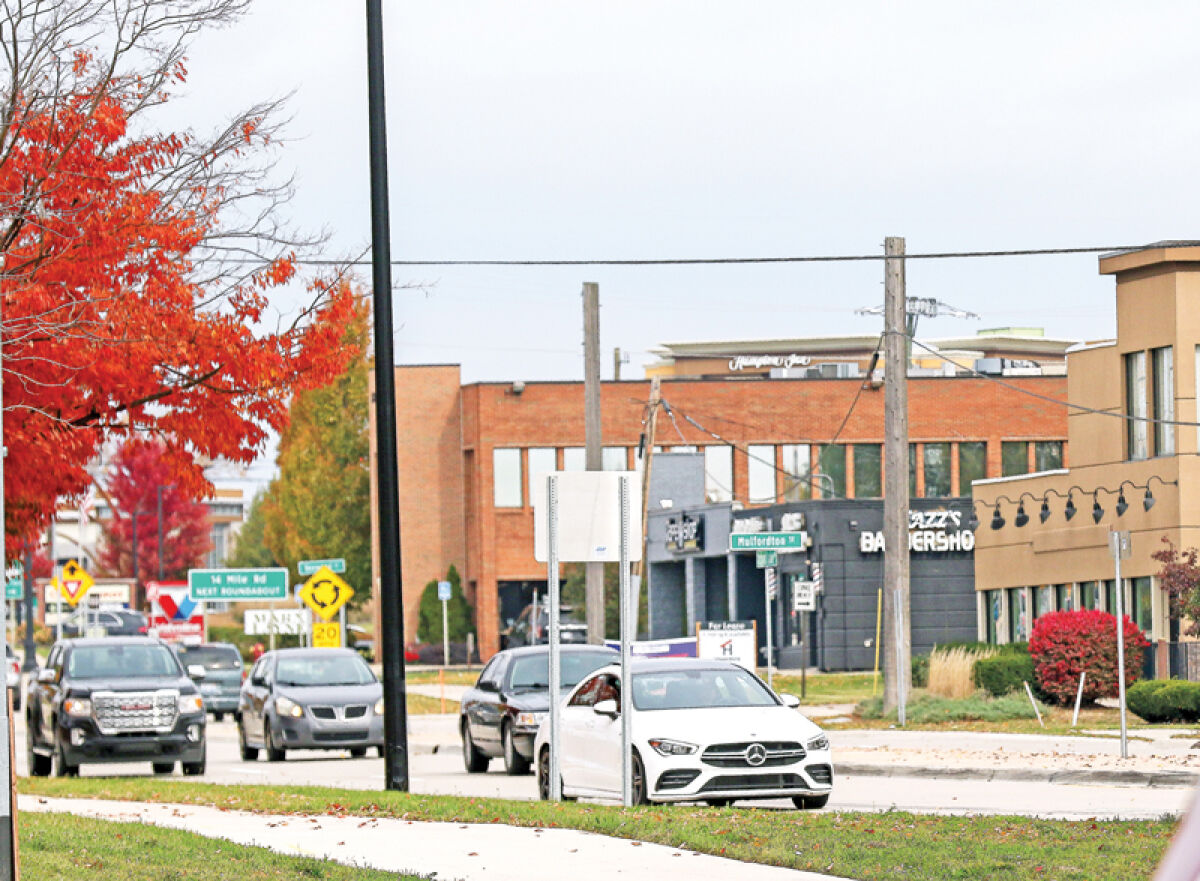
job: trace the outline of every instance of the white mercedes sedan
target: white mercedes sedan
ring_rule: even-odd
[[[777,696],[759,677],[730,662],[684,659],[636,659],[632,661],[632,767],[634,803],[698,801],[725,806],[736,800],[790,798],[799,809],[823,808],[832,790],[833,770],[829,740],[820,728],[796,710],[799,701],[791,695]],[[621,712],[625,709],[618,665],[601,668],[578,684],[564,701],[561,708],[560,765],[563,797],[621,798]],[[540,797],[550,798],[549,721],[542,723],[534,745]]]

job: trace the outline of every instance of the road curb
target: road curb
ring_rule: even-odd
[[[1130,770],[1083,769],[1052,770],[1048,769],[1012,768],[933,767],[927,766],[879,765],[852,763],[835,763],[835,773],[848,776],[904,777],[926,779],[964,779],[1087,785],[1129,786],[1160,788],[1191,788],[1200,783],[1200,774],[1182,771],[1160,771],[1146,772]]]

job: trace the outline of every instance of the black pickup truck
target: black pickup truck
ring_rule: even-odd
[[[202,678],[202,669],[186,671],[166,643],[150,637],[110,637],[98,639],[64,639],[55,644],[36,680],[30,683],[26,703],[28,761],[31,776],[47,776],[52,768],[57,776],[76,776],[82,763],[152,762],[155,773],[170,774],[179,760],[185,775],[203,775],[206,764],[206,719],[203,701],[188,672]]]

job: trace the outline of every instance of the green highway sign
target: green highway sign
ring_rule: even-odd
[[[756,568],[763,568],[776,567],[779,565],[778,560],[778,552],[774,550],[760,550],[756,552]]]
[[[331,559],[301,560],[297,565],[300,576],[310,576],[314,574],[323,566],[327,567],[333,572],[339,574],[345,573],[346,569],[345,560],[342,558],[335,558]]]
[[[730,551],[794,550],[801,549],[805,546],[806,533],[801,531],[787,532],[730,533]]]
[[[288,570],[283,568],[263,569],[188,569],[188,596],[195,601],[227,601],[279,600],[288,598]]]
[[[18,600],[22,598],[24,594],[23,566],[20,562],[16,562],[5,570],[5,600]]]

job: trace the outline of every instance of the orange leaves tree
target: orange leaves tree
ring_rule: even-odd
[[[279,105],[261,104],[235,113],[211,135],[155,130],[155,114],[183,79],[186,43],[200,29],[227,23],[243,11],[247,0],[59,0],[55,3],[6,5],[0,15],[0,40],[12,70],[0,89],[0,305],[8,539],[27,537],[51,518],[58,499],[82,493],[91,479],[86,468],[108,438],[122,436],[162,441],[162,461],[173,482],[195,499],[208,490],[202,468],[216,457],[246,463],[259,455],[270,432],[283,427],[291,394],[329,381],[354,353],[341,342],[341,330],[354,305],[348,282],[338,277],[298,284],[295,258],[319,241],[292,233],[279,220],[291,186],[273,183]],[[291,310],[272,309],[277,294],[305,289]]]

